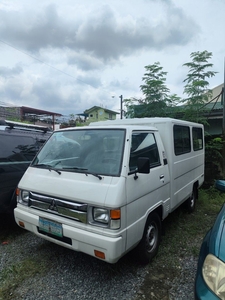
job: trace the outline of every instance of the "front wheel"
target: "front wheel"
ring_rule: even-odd
[[[137,252],[139,259],[141,263],[149,263],[157,253],[158,252],[159,244],[160,244],[162,227],[161,221],[159,215],[156,213],[152,213],[148,218],[145,227],[142,239],[141,240],[137,247]]]

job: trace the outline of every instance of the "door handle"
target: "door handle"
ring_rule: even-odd
[[[164,175],[160,175],[159,179],[160,177],[160,180],[164,179]]]

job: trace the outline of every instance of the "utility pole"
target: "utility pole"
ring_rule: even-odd
[[[123,117],[123,96],[122,95],[118,97],[121,99],[120,104],[120,119],[124,118]]]

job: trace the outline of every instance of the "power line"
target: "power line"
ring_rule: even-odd
[[[57,71],[62,73],[63,74],[75,79],[78,81],[79,81],[94,88],[96,88],[95,86],[91,85],[91,84],[74,77],[74,76],[71,75],[53,66],[48,64],[34,56],[31,55],[25,52],[10,44],[0,39],[0,43],[1,42],[6,45],[23,54],[28,56],[33,59],[36,60],[41,63]]]
[[[92,88],[96,89],[97,87],[91,84],[79,79],[74,77],[74,76],[63,71],[49,64],[48,64],[40,59],[23,51],[16,47],[0,39],[0,42],[25,55],[26,55],[31,58],[51,68],[57,71],[74,79],[76,79],[75,80],[92,87]],[[108,91],[107,90],[104,86],[102,89],[106,91]],[[0,101],[0,105],[1,107],[1,103]],[[3,106],[5,106],[4,103]],[[7,105],[9,106],[8,103]]]

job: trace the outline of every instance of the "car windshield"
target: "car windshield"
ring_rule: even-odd
[[[125,132],[123,129],[89,129],[74,129],[54,132],[50,138],[38,154],[32,164],[33,167],[54,169],[71,172],[77,172],[97,174],[105,175],[118,176],[120,175],[121,165],[123,152]]]

